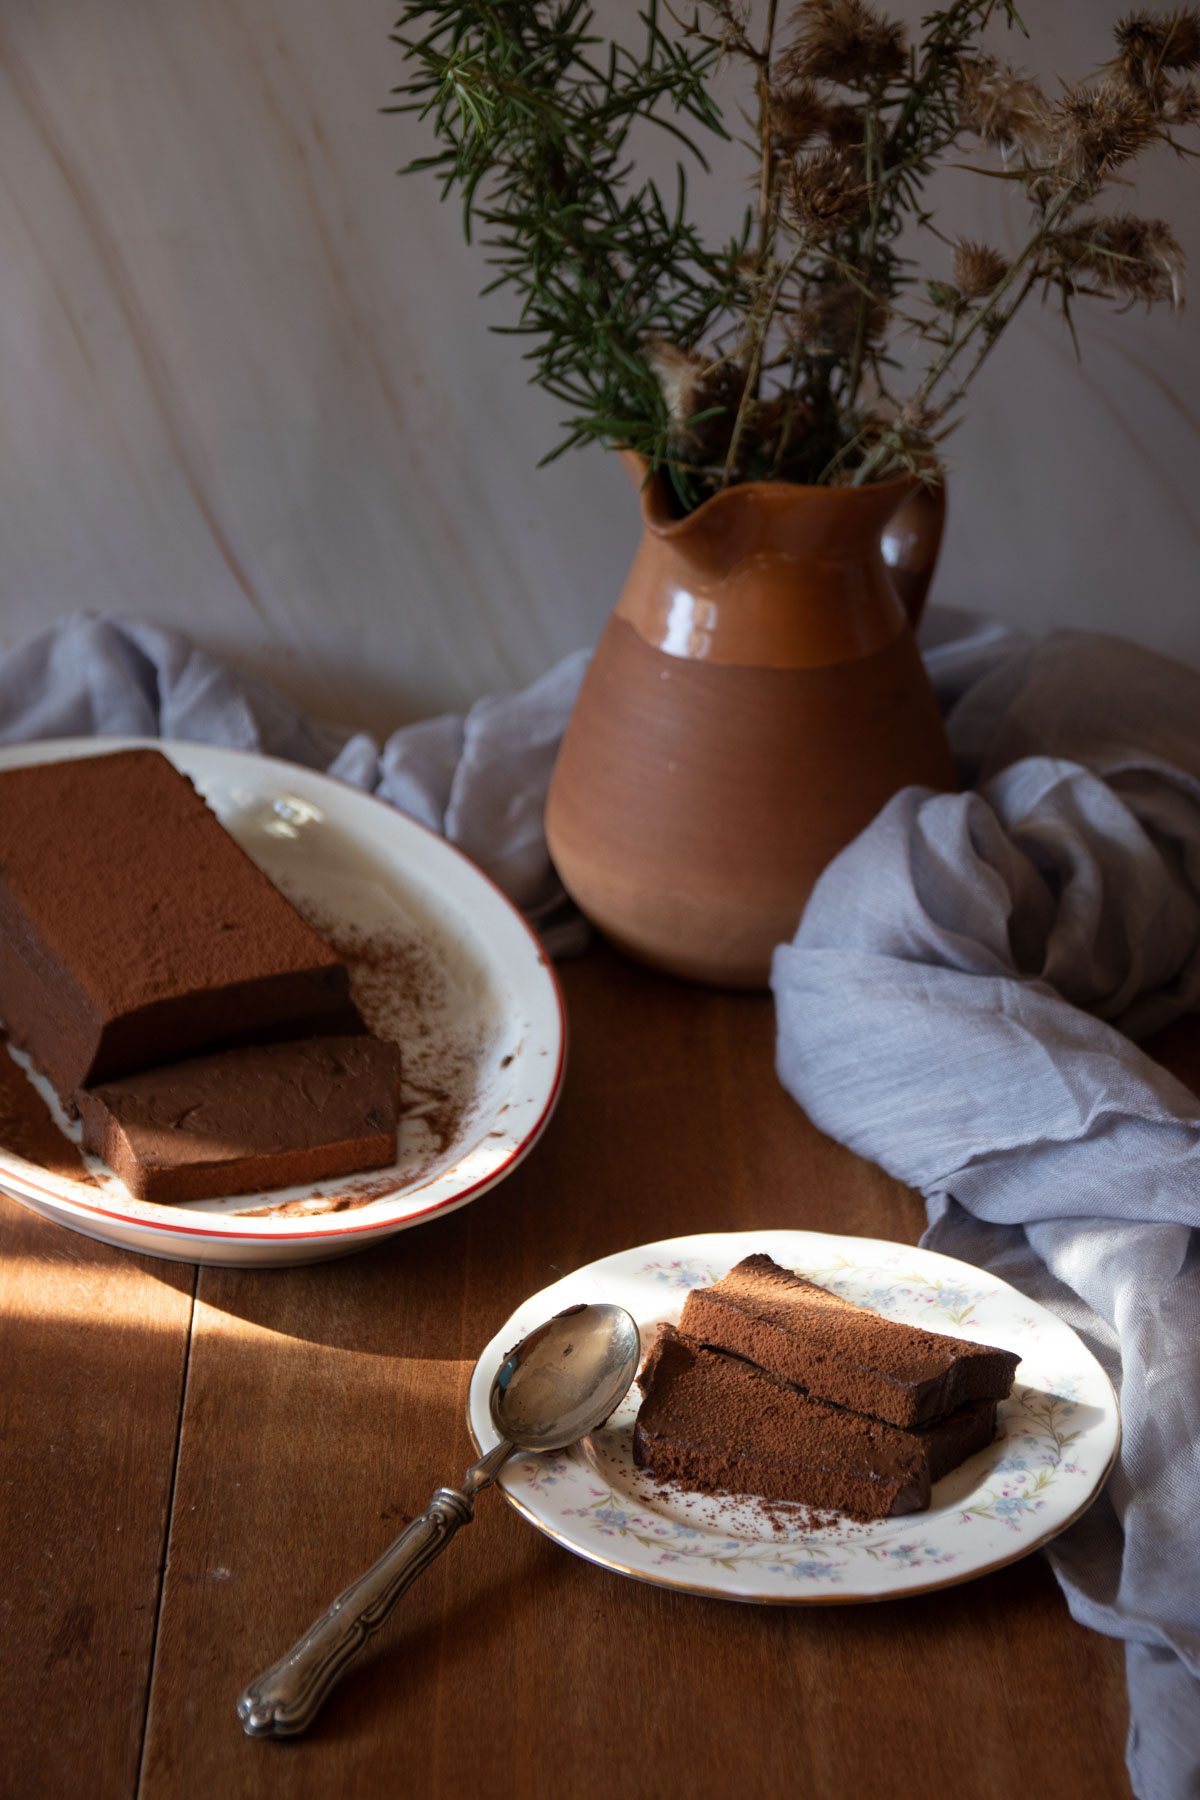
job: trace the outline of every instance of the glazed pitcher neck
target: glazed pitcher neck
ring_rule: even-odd
[[[858,488],[807,487],[785,482],[743,483],[722,491],[685,517],[675,517],[661,476],[642,484],[643,539],[616,612],[649,644],[672,655],[711,662],[788,668],[823,667],[883,650],[908,628],[908,619],[884,560],[882,541],[886,524],[919,484],[912,477]]]

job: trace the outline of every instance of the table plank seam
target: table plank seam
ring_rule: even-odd
[[[167,1567],[174,1520],[174,1507],[181,1460],[182,1441],[187,1392],[195,1337],[196,1305],[201,1265],[194,1265],[187,1335],[187,1349],[181,1374],[178,1399],[176,1435],[160,1548],[154,1624],[145,1683],[138,1762],[132,1800],[137,1800],[143,1791],[144,1769],[163,1615]]]

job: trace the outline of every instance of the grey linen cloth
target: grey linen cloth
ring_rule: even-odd
[[[1125,1640],[1131,1714],[1127,1766],[1142,1800],[1200,1795],[1200,1239],[1200,1103],[1134,1042],[1200,1004],[1200,675],[1120,640],[1063,632],[1034,644],[992,628],[926,647],[927,664],[940,691],[966,792],[902,791],[822,875],[791,943],[774,953],[778,1074],[816,1124],[924,1194],[929,1217],[924,1244],[987,1268],[1069,1320],[1099,1357],[1120,1393],[1125,1439],[1105,1496],[1047,1552],[1077,1620]]]
[[[553,954],[567,954],[586,940],[586,927],[567,901],[550,862],[542,828],[544,800],[557,748],[587,663],[585,651],[567,658],[520,694],[484,697],[464,715],[443,715],[398,729],[380,747],[368,735],[308,721],[272,688],[195,646],[181,633],[141,619],[77,615],[0,658],[0,743],[79,736],[140,736],[208,742],[270,755],[322,770],[388,802],[441,833],[471,857],[530,919]]]

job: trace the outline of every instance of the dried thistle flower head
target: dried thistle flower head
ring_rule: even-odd
[[[931,409],[918,399],[912,399],[900,407],[881,399],[862,414],[858,430],[858,439],[868,451],[886,450],[893,474],[905,470],[936,486],[942,477],[931,433],[940,416],[940,409]],[[853,469],[832,476],[833,486],[855,482]]]
[[[720,23],[722,53],[735,53],[744,41],[751,21],[752,7],[751,0],[708,0],[708,5]]]
[[[1154,105],[1145,91],[1108,78],[1093,86],[1082,84],[1067,87],[1054,112],[1058,153],[1056,159],[1058,177],[1093,189],[1160,136],[1160,123]]]
[[[909,434],[914,435],[928,442],[928,437],[942,417],[942,411],[919,396],[915,396],[904,403],[897,414],[896,425]]]
[[[1166,222],[1125,214],[1099,215],[1077,221],[1068,230],[1053,234],[1049,247],[1050,257],[1073,284],[1087,278],[1111,294],[1151,304],[1165,302],[1178,309],[1183,306],[1185,254]]]
[[[827,106],[824,124],[824,134],[830,144],[842,149],[861,150],[865,142],[866,128],[863,113],[858,107],[846,102],[836,102]]]
[[[1168,86],[1161,96],[1158,107],[1158,116],[1165,126],[1176,128],[1190,126],[1200,123],[1200,89],[1194,80],[1189,80]]]
[[[789,320],[789,334],[802,352],[819,357],[846,357],[856,343],[861,318],[865,344],[877,343],[886,332],[890,317],[889,308],[878,298],[865,295],[850,282],[837,280],[810,292]]]
[[[1132,14],[1118,23],[1115,31],[1119,65],[1129,82],[1141,87],[1155,88],[1164,72],[1175,70],[1190,70],[1200,66],[1200,14],[1194,7],[1170,13],[1145,12]]]
[[[870,193],[859,159],[850,152],[829,146],[800,157],[789,174],[785,191],[786,205],[795,225],[815,242],[826,242],[861,218],[866,208]]]
[[[926,284],[926,295],[931,305],[941,311],[956,313],[962,309],[964,297],[956,285],[930,279]]]
[[[1017,152],[1034,166],[1047,161],[1054,141],[1054,124],[1051,106],[1038,82],[988,54],[959,62],[958,118],[960,125],[1006,156]]]
[[[727,441],[745,377],[735,365],[713,359],[696,350],[681,348],[663,337],[653,337],[642,346],[645,359],[659,385],[668,414],[674,450],[689,460],[701,463],[710,460]],[[698,416],[717,408],[708,419]]]
[[[788,23],[794,35],[780,59],[780,69],[787,79],[827,81],[855,88],[881,88],[904,72],[906,57],[904,25],[892,21],[863,0],[802,0]]]
[[[660,387],[671,423],[677,429],[681,429],[710,403],[706,396],[706,389],[710,385],[713,365],[710,359],[697,351],[682,349],[664,338],[655,337],[645,345],[646,360]]]
[[[827,127],[828,110],[812,82],[800,82],[781,88],[772,88],[769,95],[770,125],[773,141],[778,148],[790,154],[798,151]]]
[[[747,462],[764,457],[771,463],[780,463],[802,438],[812,422],[812,409],[799,397],[791,393],[781,393],[756,404],[749,414],[745,456]]]
[[[954,250],[953,265],[955,283],[963,299],[967,301],[981,300],[991,294],[1009,272],[1009,262],[1002,254],[988,246],[960,238]]]

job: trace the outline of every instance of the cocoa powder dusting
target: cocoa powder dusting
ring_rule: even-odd
[[[367,1177],[359,1181],[344,1184],[335,1193],[316,1188],[312,1195],[260,1207],[238,1210],[237,1217],[260,1217],[267,1216],[279,1218],[334,1214],[363,1207],[378,1199],[388,1197],[396,1191],[397,1181],[395,1174]]]
[[[310,925],[349,966],[352,997],[372,1032],[397,1044],[401,1051],[400,1174],[373,1174],[290,1201],[241,1210],[237,1216],[258,1217],[322,1216],[361,1208],[393,1193],[401,1180],[406,1187],[431,1175],[461,1134],[476,1102],[487,1038],[479,1028],[465,1029],[455,1020],[454,987],[443,962],[432,947],[418,937],[387,929],[366,930],[324,914],[301,894],[289,896]]]

